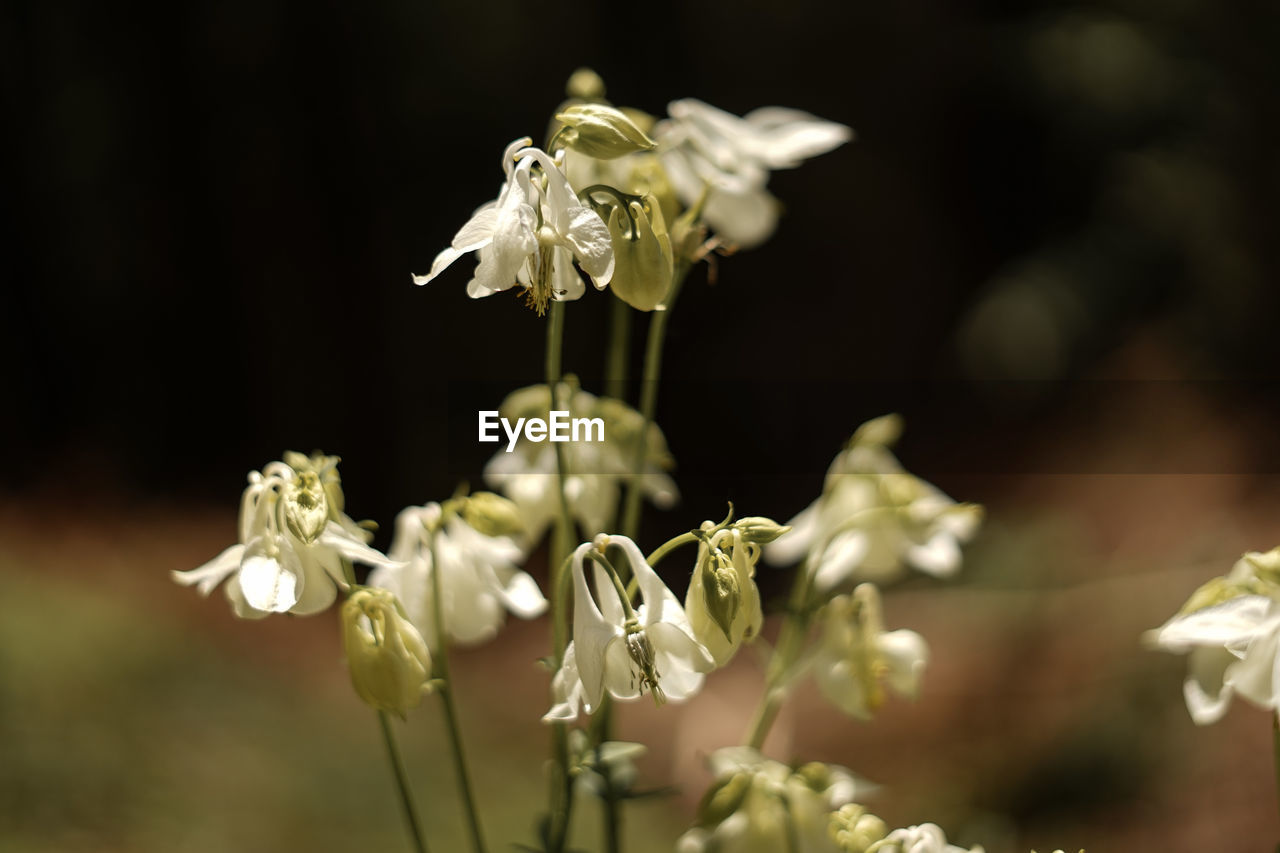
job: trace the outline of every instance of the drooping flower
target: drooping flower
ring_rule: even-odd
[[[565,491],[570,513],[583,532],[591,536],[604,531],[612,516],[635,463],[636,444],[644,434],[644,469],[640,477],[641,492],[660,508],[669,508],[677,502],[680,493],[666,470],[674,465],[661,430],[654,423],[643,433],[644,416],[619,400],[596,396],[580,389],[572,377],[565,380],[564,402],[554,408],[564,407],[572,418],[601,419],[601,440],[565,442],[559,445],[566,467]],[[556,449],[550,442],[536,443],[522,437],[511,453],[500,449],[485,467],[485,484],[500,491],[518,507],[525,530],[521,541],[528,549],[536,545],[560,510]],[[501,404],[499,414],[514,424],[521,418],[548,418],[553,403],[548,385],[535,385],[513,391]]]
[[[1149,644],[1166,651],[1188,654],[1188,674],[1184,684],[1184,698],[1193,721],[1203,726],[1217,721],[1225,714],[1234,695],[1238,694],[1254,704],[1280,714],[1280,583],[1280,547],[1266,553],[1246,553],[1226,576],[1215,578],[1196,590],[1178,614],[1146,637]]]
[[[881,583],[894,579],[911,567],[941,578],[956,573],[961,563],[960,545],[975,533],[983,515],[980,505],[959,504],[930,484],[906,472],[890,450],[901,431],[901,419],[892,414],[866,423],[858,429],[846,448],[835,458],[826,477],[822,496],[788,522],[794,530],[767,548],[766,555],[770,561],[785,564],[805,559],[816,589],[824,592],[850,581],[866,580]]]
[[[861,584],[849,595],[838,595],[825,605],[822,617],[822,639],[815,662],[815,678],[823,694],[845,713],[866,721],[886,700],[886,687],[902,696],[913,698],[917,695],[920,681],[928,656],[927,645],[921,636],[910,630],[884,631],[878,590],[872,584]]]
[[[800,853],[843,853],[833,833],[833,819],[840,808],[871,793],[875,788],[841,767],[813,762],[795,769],[765,757],[751,747],[728,747],[714,752],[708,761],[715,779],[699,807],[697,824],[677,840],[676,853],[771,853],[779,850]]]
[[[699,544],[697,560],[686,596],[685,608],[696,638],[711,654],[717,666],[723,666],[732,658],[744,641],[750,641],[759,633],[763,620],[759,591],[754,580],[755,567],[759,557],[759,547],[744,541],[742,532],[736,528],[718,529]],[[713,523],[705,522],[702,529],[712,529]]]
[[[334,602],[338,587],[347,588],[342,562],[347,560],[377,567],[398,564],[367,544],[372,535],[343,513],[343,496],[337,471],[338,457],[287,452],[284,462],[274,462],[248,475],[249,484],[242,497],[239,522],[239,542],[196,570],[171,572],[175,582],[194,587],[205,597],[225,579],[224,589],[236,615],[242,618],[261,618],[275,611],[306,615],[322,611]]]
[[[715,666],[710,654],[695,640],[689,620],[679,602],[645,560],[637,545],[626,536],[601,536],[578,547],[573,554],[574,614],[572,657],[567,650],[555,690],[556,705],[545,719],[566,719],[579,702],[588,713],[594,713],[606,692],[619,701],[633,700],[648,691],[659,705],[666,701],[678,702],[693,696],[702,686],[704,675]],[[620,580],[598,562],[592,559],[594,597],[587,580],[585,563],[593,550],[600,555],[607,546],[615,546],[628,563],[638,585],[642,604],[634,608],[619,588]],[[578,676],[575,684],[570,667],[576,667]]]
[[[432,667],[430,653],[421,634],[405,615],[394,594],[384,589],[359,588],[342,605],[342,637],[353,686],[361,699],[376,710],[394,713],[403,718],[407,710],[418,705],[423,693],[427,691]]]
[[[607,285],[613,273],[614,255],[607,226],[597,213],[577,198],[562,170],[562,163],[534,146],[527,136],[508,145],[503,160],[506,179],[496,200],[480,207],[433,262],[429,274],[413,276],[416,285],[430,282],[466,252],[477,251],[481,259],[466,291],[475,299],[520,285],[525,287],[529,304],[543,314],[549,301],[578,300],[586,288],[572,264],[576,261],[600,290]]]
[[[709,191],[702,217],[721,237],[745,249],[764,242],[776,228],[779,203],[766,189],[770,170],[798,167],[803,160],[830,151],[852,138],[853,132],[847,127],[792,108],[764,107],[741,118],[692,98],[673,102],[668,106],[669,118],[657,124],[654,133],[669,181],[687,208],[696,204],[705,191]]]
[[[369,585],[392,591],[402,602],[409,619],[433,645],[436,637],[433,574],[438,559],[440,570],[441,610],[445,635],[454,643],[469,645],[484,642],[496,635],[508,611],[523,619],[537,618],[548,605],[534,579],[517,567],[523,552],[510,537],[485,535],[467,523],[465,512],[451,511],[443,514],[440,504],[432,503],[425,506],[405,508],[397,517],[395,536],[388,554],[400,564],[376,569],[370,576]],[[469,501],[485,495],[481,493],[461,500]]]

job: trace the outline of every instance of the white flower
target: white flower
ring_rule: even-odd
[[[885,839],[870,847],[868,852],[881,853],[984,853],[981,845],[968,849],[949,844],[942,829],[935,824],[926,823],[921,825],[893,830]]]
[[[335,600],[337,587],[347,588],[341,561],[348,560],[377,567],[397,564],[366,544],[371,535],[342,512],[342,495],[336,472],[337,457],[312,456],[290,453],[285,456],[293,465],[274,461],[260,472],[252,472],[242,498],[239,525],[240,544],[228,548],[210,562],[194,570],[172,572],[173,579],[184,586],[195,585],[199,593],[206,596],[226,579],[225,592],[237,617],[260,618],[272,612],[289,612],[303,616],[324,610]]]
[[[766,555],[771,561],[786,564],[805,558],[817,589],[824,592],[852,580],[888,581],[897,577],[909,566],[941,578],[956,573],[961,563],[960,545],[973,535],[981,521],[981,506],[957,503],[930,484],[905,472],[890,450],[902,426],[897,416],[888,416],[865,423],[829,468],[822,496],[789,522],[793,531],[767,547]]]
[[[594,713],[606,692],[619,700],[633,700],[648,690],[658,704],[668,700],[677,702],[689,698],[701,688],[705,674],[715,666],[708,652],[695,639],[682,605],[651,568],[632,539],[620,536],[599,537],[595,543],[583,543],[573,554],[572,567],[575,597],[572,656],[566,651],[556,691],[557,704],[548,715],[548,719],[564,719],[580,700],[587,713]],[[594,598],[589,588],[584,565],[588,552],[607,544],[619,547],[634,574],[641,596],[641,605],[634,609],[620,595],[613,576],[593,559]],[[571,668],[576,666],[581,692],[573,681]]]
[[[710,189],[702,217],[722,237],[743,248],[755,247],[768,238],[776,228],[778,202],[765,188],[771,170],[797,167],[803,160],[830,151],[853,137],[849,127],[823,120],[802,111],[775,107],[760,108],[741,118],[691,98],[668,104],[669,118],[659,123],[654,132],[670,182],[686,206],[694,206],[706,187]]]
[[[677,853],[748,853],[782,851],[801,853],[837,853],[841,851],[832,832],[832,812],[871,793],[875,788],[840,766],[812,763],[795,769],[767,758],[749,746],[718,749],[708,760],[715,779],[699,810],[698,825],[686,832],[676,843]]]
[[[468,525],[458,514],[451,514],[434,534],[434,552],[440,567],[441,609],[446,637],[462,646],[484,642],[496,635],[508,610],[523,619],[536,618],[546,610],[547,603],[533,578],[516,566],[523,552],[508,536],[487,536]],[[434,569],[430,528],[436,525],[441,516],[441,506],[433,503],[424,507],[408,507],[397,516],[395,536],[388,554],[401,564],[377,569],[370,576],[369,585],[389,590],[400,599],[411,622],[416,625],[431,644],[435,644],[436,632],[432,573]]]
[[[921,636],[910,630],[884,631],[878,590],[872,584],[862,584],[850,595],[838,595],[824,607],[822,640],[815,663],[815,678],[823,694],[845,713],[865,721],[884,703],[886,686],[900,695],[912,698],[916,697],[928,654],[927,645]]]
[[[572,265],[575,259],[600,290],[607,285],[613,273],[614,257],[607,226],[597,213],[578,199],[563,172],[561,163],[522,138],[508,145],[503,160],[506,179],[496,200],[481,207],[455,236],[450,246],[436,257],[427,276],[414,275],[416,284],[427,284],[462,255],[476,250],[481,258],[466,291],[475,299],[508,289],[518,283],[527,289],[530,303],[542,314],[549,300],[577,300],[586,288]]]
[[[565,395],[571,418],[599,418],[604,422],[603,441],[582,441],[559,444],[566,466],[565,492],[571,516],[588,536],[602,532],[612,517],[635,461],[635,443],[644,423],[641,414],[620,401],[573,388]],[[517,506],[526,531],[521,541],[528,549],[536,545],[559,512],[559,481],[555,446],[548,442],[534,443],[522,438],[512,453],[500,449],[484,468],[485,484],[499,490]],[[671,508],[680,496],[673,480],[663,470],[673,465],[660,429],[654,424],[649,425],[640,489],[659,508]],[[547,385],[535,385],[513,391],[500,406],[500,414],[514,423],[519,418],[548,418],[552,399]]]
[[[1280,548],[1268,553],[1246,553],[1226,576],[1213,579],[1195,592],[1180,612],[1159,629],[1148,633],[1145,640],[1155,647],[1175,653],[1189,653],[1188,675],[1184,683],[1184,698],[1194,722],[1203,725],[1218,721],[1225,713],[1236,693],[1257,705],[1280,713],[1280,594]]]

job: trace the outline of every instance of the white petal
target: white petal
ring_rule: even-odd
[[[478,209],[471,219],[457,232],[451,243],[451,248],[458,252],[463,253],[476,250],[490,243],[498,220],[497,200],[490,202]]]
[[[739,192],[732,192],[726,188],[717,186],[710,192],[704,211],[704,219],[717,235],[743,249],[755,248],[767,240],[776,230],[778,218],[779,203],[768,191],[762,188]]]
[[[548,603],[534,579],[522,570],[514,574],[505,587],[499,591],[505,607],[517,616],[524,619],[536,618],[547,610]]]
[[[920,570],[937,577],[947,577],[955,574],[961,565],[962,555],[955,539],[949,531],[938,531],[926,543],[909,546],[905,555],[905,561]]]
[[[772,169],[797,167],[804,160],[833,150],[853,138],[853,131],[847,126],[823,120],[803,111],[778,107],[764,107],[747,114],[743,119],[757,131],[747,149]]]
[[[574,551],[572,567],[575,593],[573,638],[577,651],[576,656],[585,698],[590,707],[598,706],[604,691],[605,665],[605,655],[611,641],[621,635],[621,625],[612,625],[606,622],[589,591],[584,572],[583,562],[587,550],[593,547],[591,543],[583,543]]]
[[[1214,646],[1237,645],[1250,642],[1257,633],[1272,604],[1269,598],[1257,594],[1238,597],[1214,606],[1173,618],[1157,631],[1154,639],[1158,646],[1169,651],[1184,652],[1198,645]]]
[[[1191,650],[1188,662],[1188,675],[1184,683],[1184,697],[1190,714],[1197,725],[1206,725],[1217,721],[1224,715],[1230,704],[1233,693],[1232,687],[1224,682],[1225,670],[1238,659],[1224,648],[1203,647]]]
[[[581,298],[585,291],[585,285],[573,264],[573,256],[568,250],[557,245],[552,252],[552,271],[551,282],[553,299],[557,301],[573,301]]]
[[[888,667],[886,679],[891,689],[901,695],[913,698],[918,694],[919,686],[928,658],[927,644],[921,636],[913,631],[903,629],[881,634],[876,641],[880,653]]]
[[[826,591],[839,585],[851,577],[860,565],[870,549],[870,538],[865,531],[855,529],[836,536],[825,549],[816,568],[814,572],[815,587],[820,591]]]
[[[238,618],[255,620],[267,617],[270,613],[251,607],[245,599],[238,577],[232,576],[223,587],[225,595],[232,606],[233,611]]]
[[[296,554],[280,536],[270,549],[263,539],[254,540],[246,548],[246,553],[238,575],[239,586],[248,605],[257,610],[268,612],[286,612],[297,602],[300,586],[301,566]]]
[[[386,565],[397,566],[403,563],[393,560],[361,541],[355,539],[339,525],[330,520],[318,540],[318,544],[332,548],[347,559],[375,567]]]
[[[226,549],[212,560],[195,569],[184,571],[171,571],[171,577],[178,583],[185,586],[195,585],[200,595],[208,596],[216,586],[239,568],[245,548],[241,543]]]
[[[818,512],[819,502],[817,500],[786,523],[793,529],[765,547],[764,552],[768,562],[780,565],[790,565],[803,558],[818,535]]]

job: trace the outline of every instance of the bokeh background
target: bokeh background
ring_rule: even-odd
[[[544,325],[514,297],[467,299],[465,263],[425,289],[410,284],[476,206],[497,192],[501,147],[520,134],[540,137],[574,67],[596,67],[615,101],[661,114],[671,98],[695,96],[739,114],[768,103],[796,106],[856,128],[857,142],[772,179],[786,214],[769,244],[693,272],[672,320],[659,416],[679,465],[682,507],[645,517],[649,546],[725,509],[788,518],[816,496],[825,466],[858,422],[891,410],[907,416],[903,462],[958,498],[986,503],[990,518],[956,582],[910,582],[887,597],[888,624],[923,632],[935,651],[919,702],[890,705],[873,725],[846,720],[803,689],[780,719],[767,751],[780,758],[839,760],[887,787],[872,807],[892,823],[940,822],[954,840],[1000,852],[1085,847],[1092,851],[1272,850],[1280,834],[1267,714],[1241,705],[1213,728],[1196,729],[1181,706],[1182,661],[1142,649],[1139,637],[1241,553],[1280,545],[1280,386],[1275,368],[1280,12],[1273,4],[1172,0],[1012,3],[655,3],[574,8],[528,4],[85,3],[16,1],[0,10],[5,286],[0,321],[6,454],[0,484],[0,850],[400,850],[405,843],[374,722],[346,685],[334,617],[235,622],[220,597],[205,601],[169,583],[168,570],[197,566],[231,542],[243,475],[290,448],[341,453],[350,512],[389,524],[398,508],[443,497],[479,474],[491,446],[474,442],[475,411],[540,378]],[[456,657],[465,722],[494,847],[529,840],[542,801],[546,622],[510,626],[492,645]],[[677,789],[629,811],[631,850],[670,849],[707,781],[701,756],[740,737],[759,691],[759,662],[748,652],[686,707],[626,707],[621,735],[649,743],[643,784]],[[462,827],[435,706],[428,701],[403,729],[423,811],[443,850],[462,849]],[[591,292],[568,311],[566,365],[598,391],[610,296]],[[767,598],[783,593],[785,573],[761,574]],[[599,837],[588,812],[576,838],[588,850]],[[663,571],[679,591],[687,571],[672,560]]]

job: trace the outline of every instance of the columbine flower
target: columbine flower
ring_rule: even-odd
[[[778,202],[765,188],[771,170],[797,167],[803,160],[832,150],[854,136],[847,126],[822,120],[803,111],[774,107],[761,108],[741,118],[691,98],[669,103],[669,118],[659,123],[654,132],[670,182],[686,206],[691,208],[709,188],[703,219],[723,238],[743,248],[754,247],[768,238],[776,228]]]
[[[488,536],[471,527],[458,512],[449,512],[441,525],[442,508],[433,502],[424,507],[408,507],[397,516],[395,537],[388,554],[401,564],[377,569],[370,575],[369,585],[393,591],[404,604],[408,617],[434,645],[436,634],[432,572],[434,568],[432,538],[434,534],[434,553],[440,565],[441,608],[446,637],[465,646],[490,640],[502,625],[507,611],[527,620],[543,614],[548,604],[532,577],[517,567],[523,551],[507,536]]]
[[[462,255],[477,250],[481,259],[466,290],[474,299],[505,290],[518,283],[525,287],[529,304],[542,314],[548,302],[579,299],[586,288],[572,264],[576,260],[599,290],[607,285],[613,273],[614,259],[608,228],[598,214],[578,199],[563,172],[561,163],[540,149],[533,148],[528,137],[511,142],[504,154],[505,181],[496,200],[481,207],[455,236],[450,246],[436,257],[427,276],[414,275],[415,284],[427,284]]]
[[[633,700],[648,691],[657,703],[685,700],[700,690],[705,674],[715,666],[711,656],[694,638],[690,622],[679,602],[648,564],[633,541],[623,536],[601,536],[578,547],[573,554],[572,567],[575,596],[572,653],[567,649],[554,691],[557,703],[544,719],[567,719],[579,701],[588,713],[594,713],[606,691],[617,700]],[[642,602],[637,609],[620,596],[616,577],[593,560],[594,598],[589,588],[584,563],[589,551],[615,545],[625,556],[638,585]],[[578,676],[575,683],[570,667],[576,667]]]
[[[677,840],[676,853],[705,853],[712,851],[759,853],[790,850],[799,853],[843,853],[833,834],[833,813],[852,801],[866,796],[875,788],[840,766],[811,763],[796,769],[766,758],[751,747],[730,747],[715,751],[708,760],[715,779],[700,805],[697,825]]]
[[[353,685],[360,698],[376,710],[391,712],[403,717],[408,709],[418,705],[427,687],[431,671],[430,654],[421,634],[407,619],[393,593],[381,589],[361,588],[352,593],[342,607],[342,636]]]
[[[570,377],[564,405],[572,418],[600,418],[603,422],[603,441],[568,442],[560,445],[566,467],[565,490],[571,516],[589,536],[602,532],[612,517],[624,484],[631,475],[635,460],[635,448],[645,421],[641,414],[620,401],[593,395],[576,387]],[[534,443],[522,438],[512,453],[500,449],[485,467],[485,483],[503,492],[518,507],[525,530],[522,543],[530,549],[537,544],[559,511],[559,481],[555,446],[548,442]],[[641,491],[657,506],[668,509],[678,501],[678,488],[665,471],[674,465],[658,425],[650,423],[646,438],[644,470],[640,477]],[[537,385],[515,390],[504,400],[499,409],[501,416],[513,422],[520,418],[547,418],[552,407],[548,385]]]
[[[1184,698],[1193,720],[1200,725],[1214,723],[1224,715],[1234,694],[1238,694],[1255,704],[1280,713],[1280,602],[1280,547],[1267,553],[1248,553],[1239,560],[1228,575],[1214,579],[1196,591],[1176,616],[1146,637],[1153,646],[1176,653],[1189,653],[1188,675],[1184,683]]]
[[[949,844],[942,829],[935,824],[928,823],[905,828],[895,829],[882,840],[867,848],[867,853],[983,853],[983,849],[980,845],[969,849]]]
[[[887,686],[900,695],[913,698],[917,695],[920,681],[928,656],[927,646],[921,636],[910,630],[884,631],[878,590],[871,584],[862,584],[850,595],[836,596],[825,606],[823,616],[823,637],[815,663],[815,676],[822,693],[845,713],[865,721],[884,703]]]
[[[759,592],[754,579],[755,567],[759,557],[759,546],[744,542],[742,532],[736,528],[719,529],[699,544],[697,561],[686,597],[686,610],[696,638],[711,654],[717,666],[723,666],[732,658],[742,643],[754,639],[761,627],[763,618]],[[713,522],[704,522],[703,530],[714,528]]]
[[[828,471],[822,496],[789,522],[793,532],[767,548],[766,555],[772,562],[789,563],[805,558],[817,589],[824,592],[850,580],[888,581],[898,576],[909,566],[941,578],[956,573],[961,563],[960,544],[971,538],[981,520],[982,508],[974,504],[958,504],[929,483],[905,472],[890,450],[901,430],[901,419],[893,415],[871,420],[858,429],[846,449],[837,456]]]
[[[396,566],[395,562],[366,544],[372,536],[342,512],[343,498],[336,467],[339,457],[285,453],[286,462],[272,462],[260,472],[249,473],[249,484],[242,497],[239,524],[239,542],[196,570],[172,572],[173,579],[184,586],[195,585],[199,593],[206,596],[226,579],[225,591],[237,617],[260,618],[275,611],[306,615],[322,611],[334,601],[337,587],[347,588],[342,565],[343,559],[375,566]]]

